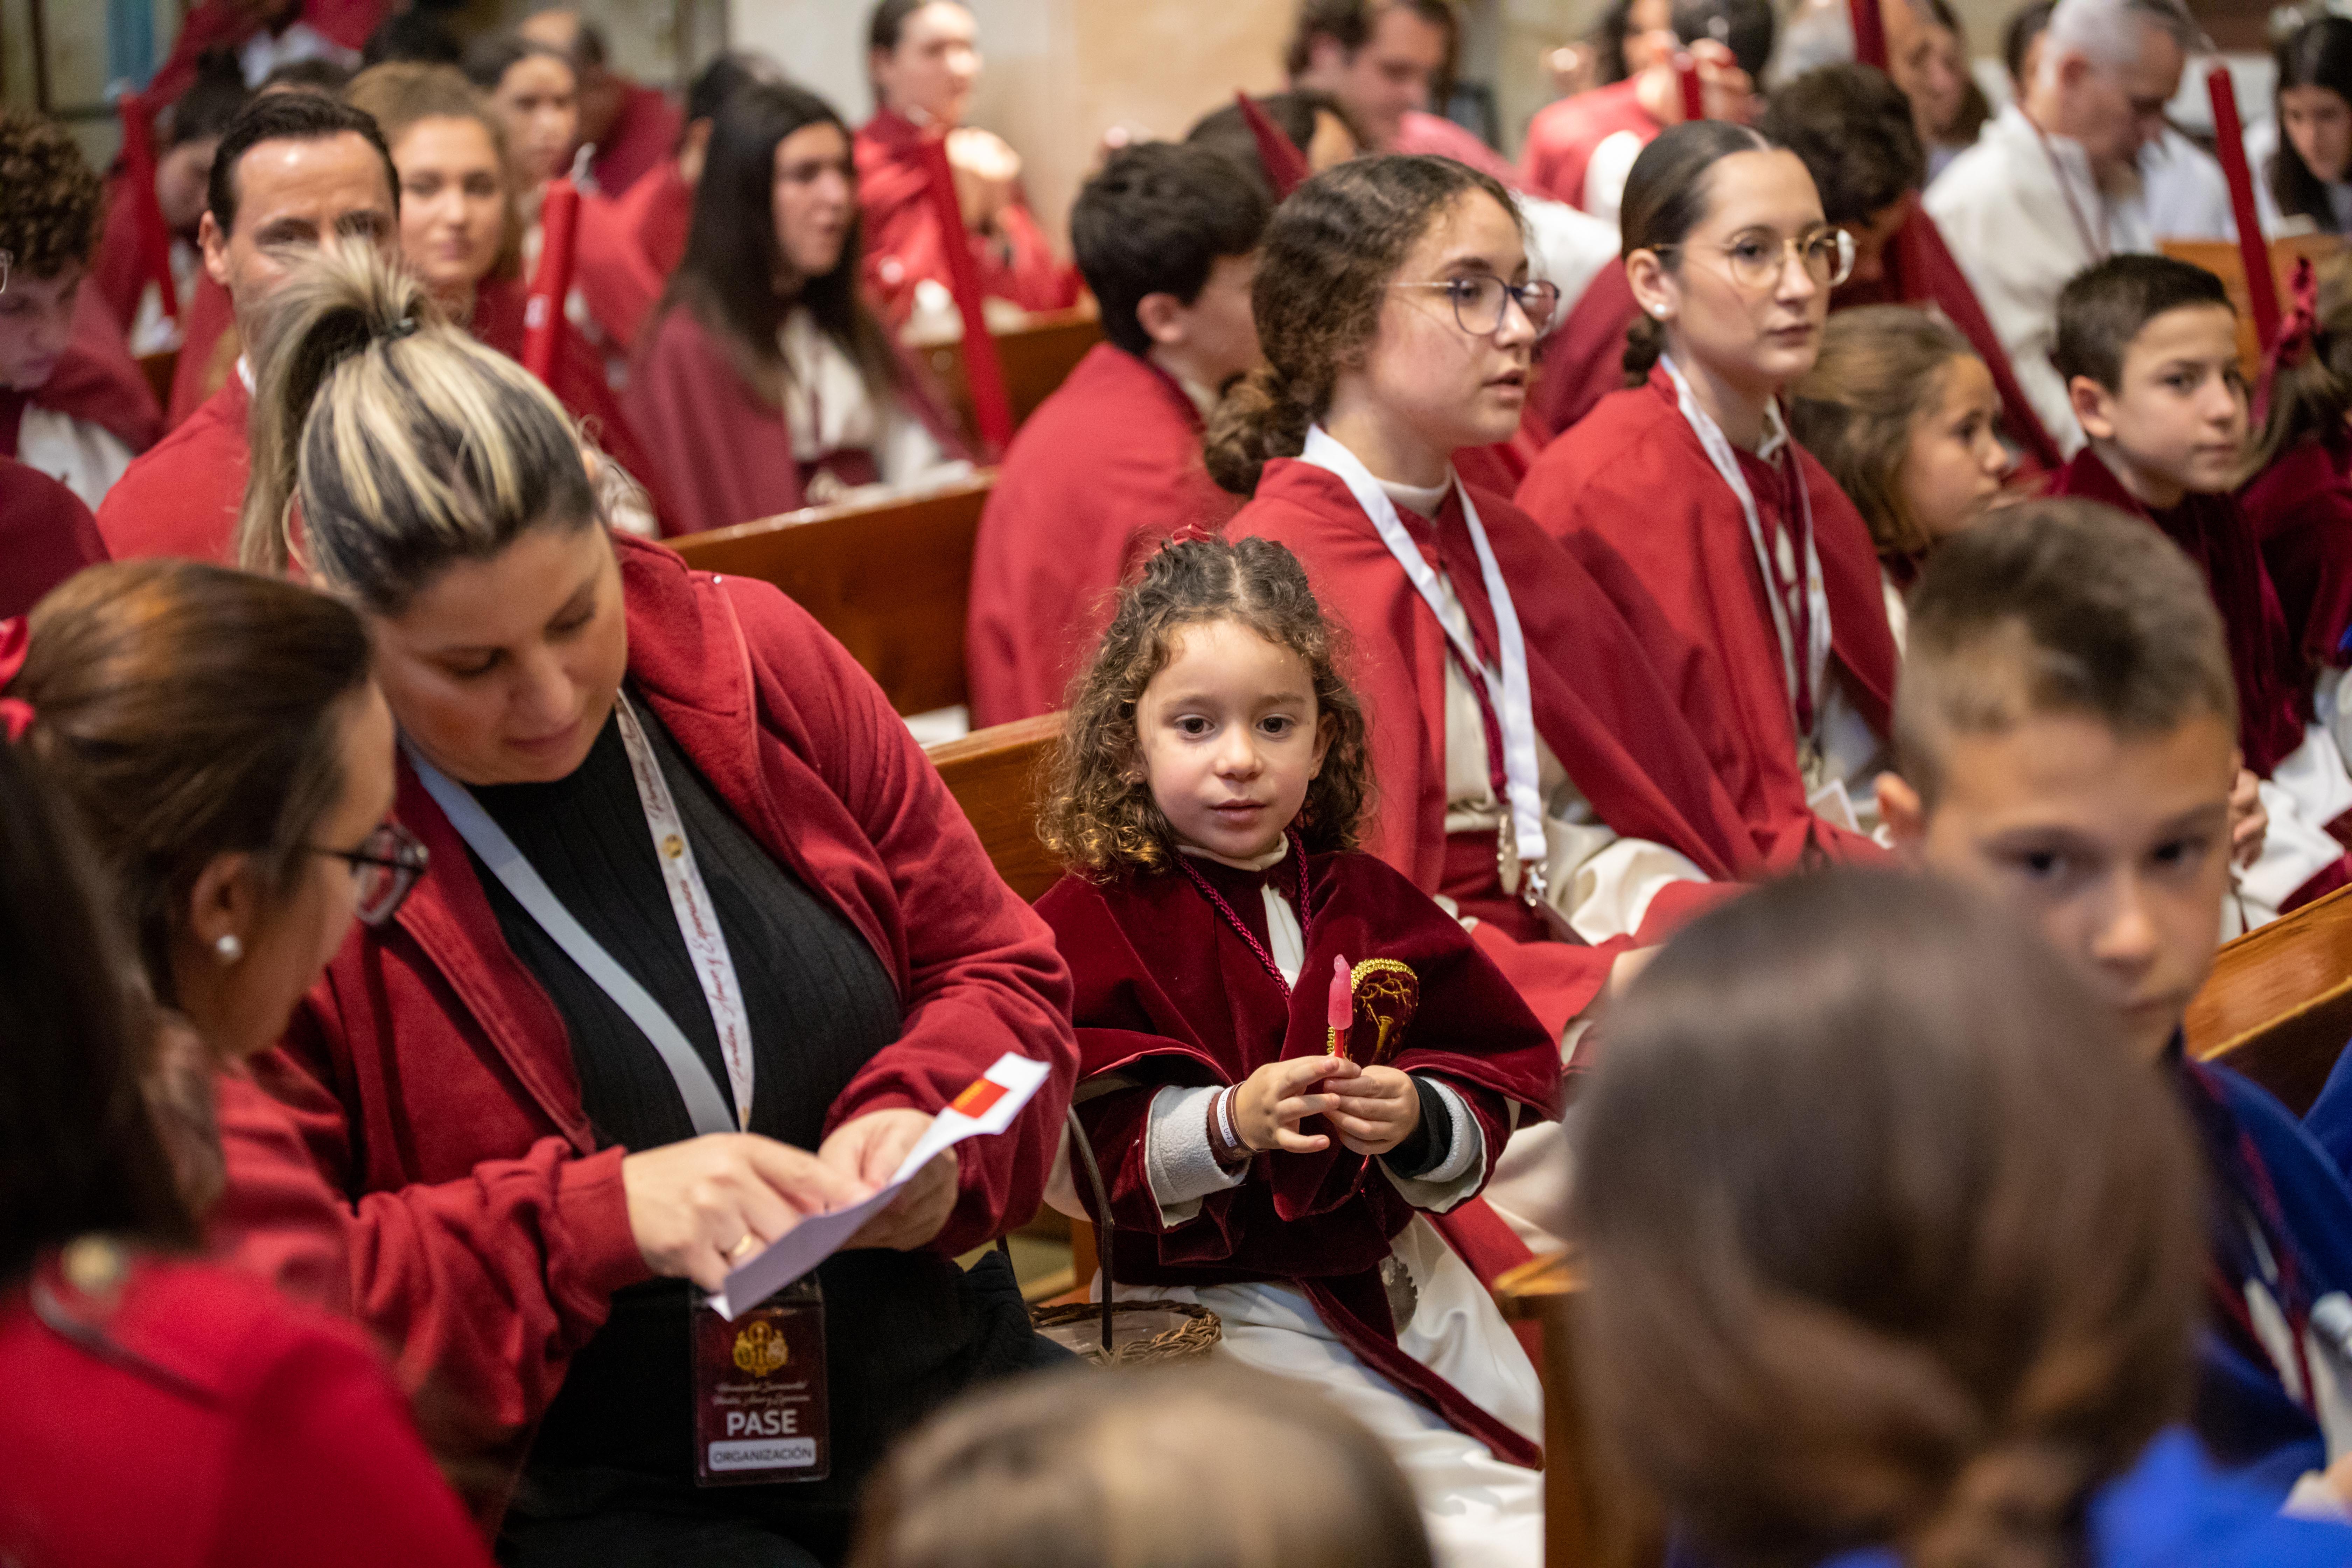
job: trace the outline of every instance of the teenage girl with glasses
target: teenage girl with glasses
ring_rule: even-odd
[[[1811,810],[1816,844],[1837,855],[1874,825],[1872,784],[1884,761],[1896,658],[1868,527],[1826,470],[1790,438],[1780,407],[1782,392],[1814,365],[1832,290],[1853,269],[1853,237],[1827,224],[1812,178],[1798,157],[1746,127],[1710,121],[1675,128],[1645,148],[1629,177],[1622,211],[1622,256],[1640,310],[1625,354],[1630,384],[1552,443],[1520,486],[1518,501],[1622,604],[1656,605],[1675,635],[1651,650],[1662,676],[1682,668],[1691,644],[1702,650],[1696,675],[1733,720],[1728,731],[1704,732],[1736,796],[1751,815]]]
[[[1504,497],[1460,481],[1455,454],[1507,437],[1521,417],[1532,344],[1555,302],[1549,289],[1531,283],[1517,210],[1502,186],[1446,159],[1397,156],[1349,162],[1307,181],[1279,209],[1262,244],[1253,306],[1266,363],[1226,395],[1207,433],[1209,471],[1231,490],[1255,494],[1225,531],[1274,539],[1299,557],[1325,609],[1353,634],[1381,808],[1364,847],[1461,916],[1570,1058],[1618,959],[1717,881],[1761,866],[1769,825],[1748,823],[1718,783],[1677,692],[1650,671],[1640,632],[1579,565]],[[1549,1215],[1520,1208],[1504,1155],[1497,1205],[1543,1232]]]

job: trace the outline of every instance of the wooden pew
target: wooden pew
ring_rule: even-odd
[[[1038,839],[1036,826],[1037,781],[1061,728],[1058,712],[993,727],[929,748],[929,756],[978,834],[999,874],[1024,900],[1033,901],[1058,881],[1062,868]]]
[[[2238,315],[2239,347],[2243,366],[2250,381],[2258,375],[2265,346],[2258,342],[2247,286],[2244,263],[2235,241],[2164,239],[2159,245],[2164,255],[2206,268],[2221,279]],[[2343,247],[2342,237],[2315,234],[2284,237],[2271,242],[2270,252],[2283,310],[2291,309],[2289,285],[2299,260],[2308,256],[2316,265]]]
[[[992,332],[1016,429],[1101,338],[1098,314],[1091,303],[1060,311],[1035,313],[1021,327]],[[977,447],[976,427],[960,343],[929,345],[919,350],[945,391],[961,428]]]
[[[1508,1271],[1495,1282],[1493,1295],[1507,1321],[1537,1323],[1542,1339],[1541,1373],[1545,1403],[1545,1558],[1548,1568],[1654,1568],[1664,1560],[1664,1518],[1597,1446],[1584,1411],[1575,1363],[1575,1321],[1581,1284],[1572,1257],[1551,1253]]]
[[[2265,1087],[2300,1116],[2315,1098],[2352,1034],[2352,887],[2328,895],[2222,946],[2208,980],[2189,1005],[2186,1024],[2188,1048],[2197,1058],[2221,1062]]]
[[[880,684],[900,714],[920,713],[965,702],[964,633],[973,548],[981,511],[993,482],[993,470],[982,470],[968,479],[911,499],[808,509],[754,522],[672,539],[667,542],[698,569],[755,578],[779,586],[819,621]]]

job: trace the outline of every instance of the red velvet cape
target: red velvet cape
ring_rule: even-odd
[[[1206,1195],[1195,1218],[1164,1228],[1145,1172],[1150,1102],[1160,1087],[1236,1083],[1275,1060],[1325,1055],[1327,994],[1335,960],[1395,959],[1412,968],[1419,988],[1417,1009],[1378,1064],[1443,1078],[1475,1112],[1491,1167],[1507,1138],[1512,1100],[1547,1120],[1559,1114],[1559,1048],[1456,921],[1381,860],[1360,853],[1310,855],[1306,954],[1297,991],[1287,994],[1181,871],[1129,874],[1100,883],[1067,877],[1037,903],[1072,971],[1082,1080],[1114,1073],[1130,1086],[1087,1100],[1079,1110],[1111,1195],[1116,1276],[1124,1282],[1192,1285],[1276,1279],[1297,1286],[1357,1357],[1511,1462],[1538,1466],[1541,1452],[1399,1349],[1378,1267],[1414,1211],[1370,1159],[1333,1143],[1319,1153],[1259,1155],[1242,1186]],[[1265,877],[1203,861],[1195,866],[1265,943],[1264,880],[1296,898],[1296,851]],[[1370,1061],[1378,1029],[1360,1011],[1349,1044],[1356,1060]],[[1300,1131],[1332,1133],[1319,1116]]]
[[[429,847],[435,866],[385,928],[355,928],[256,1076],[286,1107],[313,1165],[341,1194],[353,1308],[415,1386],[428,1375],[520,1448],[561,1384],[569,1358],[604,1322],[612,1291],[646,1276],[628,1224],[618,1147],[603,1147],[584,1112],[565,1028],[554,1004],[506,942],[461,841],[404,763],[394,815]],[[831,1108],[826,1131],[854,1116],[895,1106],[934,1114],[1008,1049],[1051,1065],[1052,1078],[1007,1131],[960,1148],[959,1197],[931,1250],[954,1257],[1034,1214],[1061,1139],[1075,1067],[1066,970],[1043,922],[1004,886],[938,773],[870,678],[817,625],[770,584],[692,572],[661,546],[615,534],[628,626],[629,674],[685,753],[762,847],[850,921],[892,976],[905,1013],[899,1037],[870,1060]],[[289,1176],[284,1142],[223,1127],[231,1189],[283,1190]],[[283,1254],[289,1240],[261,1228],[235,1239],[240,1253]]]
[[[690,226],[694,193],[682,180],[676,157],[665,160],[612,203],[616,221],[659,279],[667,280],[683,259]]]
[[[616,203],[603,195],[588,194],[582,196],[576,240],[574,282],[595,324],[604,331],[605,352],[625,362],[631,354],[661,295],[667,269],[656,269],[645,255],[638,239]]]
[[[249,398],[241,378],[232,374],[225,386],[151,450],[135,459],[101,501],[95,521],[110,557],[118,561],[154,556],[180,556],[230,564],[236,521],[243,504],[250,460],[247,426]]]
[[[632,370],[625,403],[633,421],[642,432],[670,506],[665,513],[665,531],[675,536],[730,526],[797,510],[804,504],[803,464],[795,458],[782,413],[744,381],[723,349],[688,307],[665,309],[648,330]],[[897,356],[901,376],[890,392],[919,417],[950,456],[967,456],[963,442],[922,372],[902,352]]]
[[[152,389],[134,361],[105,303],[93,289],[84,287],[77,300],[67,344],[48,379],[37,388],[22,392],[0,388],[0,457],[16,457],[21,416],[27,407],[37,407],[103,427],[139,455],[153,446],[162,432],[161,416]]]
[[[6,1478],[7,1507],[0,1512],[0,1559],[29,1564],[207,1568],[214,1564],[334,1563],[351,1568],[489,1568],[491,1555],[432,1460],[375,1351],[352,1327],[289,1303],[268,1285],[215,1265],[137,1255],[118,1290],[84,1296],[46,1256],[35,1266],[47,1301],[37,1315],[21,1279],[0,1292],[0,1474]],[[70,1337],[41,1319],[61,1310],[79,1326]]]
[[[598,190],[606,197],[617,198],[634,187],[636,182],[666,159],[673,156],[684,126],[682,111],[660,90],[628,81],[623,109],[590,158]]]
[[[2233,496],[2191,494],[2179,506],[2158,513],[2136,500],[2092,448],[2086,447],[2058,473],[2053,493],[2098,501],[2153,523],[2200,566],[2223,619],[2239,699],[2242,747],[2246,766],[2264,777],[2302,745],[2310,718],[2310,672],[2304,667],[2251,530]]]
[[[2063,455],[2019,384],[2008,353],[1932,218],[1916,205],[1884,250],[1885,278],[1870,284],[1849,284],[1837,290],[1833,309],[1886,303],[1933,304],[1964,335],[1992,374],[2001,401],[2003,430],[2040,472],[2053,472],[2064,462]]]
[[[982,514],[973,561],[965,645],[973,725],[981,728],[1056,710],[1067,679],[1107,620],[1108,596],[1166,540],[1185,528],[1216,531],[1241,504],[1209,479],[1202,458],[1202,420],[1192,400],[1165,373],[1113,343],[1096,344],[1015,434]]]
[[[1590,160],[1601,142],[1619,132],[1632,132],[1647,142],[1664,129],[1638,101],[1638,78],[1631,78],[1545,105],[1530,120],[1521,155],[1521,172],[1526,188],[1582,209]]]
[[[1530,426],[1547,444],[1586,416],[1606,396],[1625,387],[1623,359],[1629,325],[1640,311],[1621,264],[1609,264],[1599,269],[1559,326],[1538,348],[1538,370],[1529,396]]]
[[[1711,744],[1740,758],[1725,783],[1751,821],[1776,826],[1810,819],[1779,644],[1743,510],[1677,408],[1671,383],[1661,369],[1644,385],[1614,394],[1547,449],[1519,491],[1519,503],[1584,565],[1613,601],[1655,605],[1675,638],[1652,649],[1662,668],[1685,669],[1696,647],[1716,712],[1727,716],[1727,731],[1701,730]],[[1866,524],[1820,464],[1791,441],[1811,502],[1833,632],[1826,680],[1843,680],[1848,695],[1877,735],[1889,734],[1897,658],[1885,615],[1879,565]],[[1822,846],[1871,859],[1879,852],[1856,836],[1822,825]],[[1758,486],[1757,500],[1768,529],[1780,503],[1777,486]]]
[[[47,475],[10,458],[0,456],[0,620],[24,615],[52,588],[85,566],[107,560],[107,552],[89,511],[69,489]]]
[[[1614,606],[1578,564],[1505,498],[1480,490],[1474,498],[1525,630],[1535,726],[1602,821],[1620,833],[1669,845],[1719,881],[1761,870],[1769,858],[1759,828],[1744,819],[1718,777],[1732,759],[1711,756],[1691,720],[1706,716],[1711,698],[1688,669],[1663,672],[1643,652],[1670,639],[1654,610]],[[1281,459],[1267,465],[1255,496],[1227,526],[1229,537],[1259,535],[1287,546],[1304,564],[1325,612],[1349,629],[1355,645],[1350,679],[1368,712],[1381,805],[1365,847],[1427,894],[1440,889],[1446,867],[1445,634],[1339,476],[1303,462]],[[1596,999],[1626,938],[1596,947],[1549,941],[1520,944],[1484,921],[1474,934],[1554,1037]],[[1449,572],[1458,596],[1486,615],[1484,585],[1475,572]],[[1653,904],[1652,928],[1688,910],[1690,895],[1671,889]],[[1434,527],[1468,545],[1458,500],[1449,500]]]
[[[2352,629],[2352,438],[2338,431],[2324,441],[2307,439],[2287,451],[2240,492],[2240,502],[2291,631],[2306,663],[2313,668],[2344,667],[2348,661],[2344,641]]]
[[[949,285],[944,237],[930,207],[921,144],[928,133],[901,114],[884,109],[856,132],[853,144],[864,226],[864,270],[869,296],[893,329],[903,323],[912,308],[915,287],[926,278]],[[1015,201],[997,215],[998,237],[967,232],[963,237],[977,264],[982,292],[1035,312],[1075,305],[1082,287],[1075,269],[1058,260],[1039,225],[1024,204]]]

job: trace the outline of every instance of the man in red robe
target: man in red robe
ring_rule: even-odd
[[[610,69],[603,30],[571,9],[541,11],[525,19],[517,29],[522,36],[562,52],[572,61],[578,84],[580,144],[588,151],[588,169],[598,193],[617,199],[669,156],[677,144],[683,117],[664,94]]]
[[[199,228],[207,272],[228,294],[247,337],[267,298],[284,279],[291,254],[337,234],[371,238],[390,260],[396,255],[398,184],[388,150],[372,117],[324,95],[305,92],[268,94],[250,103],[225,134],[211,176],[208,206]],[[171,555],[229,561],[248,468],[249,368],[241,357],[235,374],[166,439],[131,465],[99,510],[98,525],[113,559]]]
[[[1528,188],[1614,221],[1626,176],[1640,150],[1666,128],[1685,119],[1683,90],[1675,59],[1664,57],[1624,80],[1558,100],[1538,110],[1529,123],[1520,164]],[[1773,12],[1765,0],[1678,0],[1671,11],[1671,27],[1678,42],[1697,58],[1706,117],[1745,122],[1752,120],[1760,106],[1753,89],[1771,55],[1775,30]]]
[[[1102,306],[1105,336],[1016,434],[982,514],[975,552],[966,643],[973,724],[983,727],[1055,710],[1067,677],[1104,620],[1104,599],[1139,563],[1181,530],[1219,528],[1239,503],[1207,477],[1201,454],[1203,420],[1223,385],[1259,359],[1250,297],[1255,248],[1271,209],[1257,186],[1219,153],[1198,146],[1150,142],[1116,154],[1080,194],[1071,221],[1079,269]]]
[[[865,268],[868,291],[893,330],[950,331],[955,320],[949,273],[950,243],[969,247],[983,293],[1029,311],[1059,310],[1077,302],[1076,272],[1059,260],[1021,193],[1019,157],[1000,137],[963,123],[981,66],[971,15],[960,5],[925,5],[905,18],[894,44],[868,51],[877,110],[856,135],[854,148],[864,218]],[[964,222],[961,236],[945,235],[929,192],[930,145],[943,140]]]

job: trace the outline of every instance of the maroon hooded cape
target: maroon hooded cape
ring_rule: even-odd
[[[105,561],[108,555],[89,511],[65,485],[11,458],[0,458],[0,619],[24,615],[49,590],[87,565]]]
[[[2284,453],[2239,493],[2245,520],[2259,548],[2288,626],[2308,665],[2314,668],[2347,666],[2346,637],[2352,630],[2352,437],[2338,430],[2324,440],[2303,441]]]
[[[1519,492],[1519,503],[1581,563],[1613,602],[1656,606],[1673,638],[1650,647],[1664,669],[1689,668],[1693,647],[1717,720],[1691,719],[1711,748],[1739,759],[1724,781],[1750,821],[1778,825],[1811,820],[1780,647],[1743,510],[1678,410],[1670,379],[1657,369],[1645,385],[1614,394],[1546,450]],[[1885,616],[1879,565],[1866,525],[1825,470],[1793,440],[1789,443],[1811,502],[1833,633],[1825,680],[1837,680],[1877,735],[1888,735],[1897,659]],[[1777,473],[1741,454],[1768,530],[1783,501]],[[1869,859],[1880,853],[1864,839],[1822,824],[1822,847]]]
[[[1644,652],[1672,639],[1654,609],[1613,605],[1581,567],[1503,497],[1481,490],[1473,495],[1499,567],[1511,585],[1526,639],[1535,726],[1602,821],[1619,833],[1664,844],[1685,855],[1711,879],[1727,882],[1800,852],[1807,823],[1751,824],[1720,779],[1738,759],[1710,753],[1699,737],[1713,700],[1690,660],[1680,670],[1660,668]],[[1447,887],[1444,632],[1339,477],[1298,460],[1268,463],[1253,500],[1227,525],[1229,537],[1262,536],[1286,545],[1302,562],[1326,614],[1348,628],[1356,645],[1351,679],[1367,710],[1381,804],[1364,847],[1429,894]],[[1616,955],[1717,895],[1695,883],[1660,894],[1643,933],[1594,947],[1562,941],[1518,941],[1485,919],[1473,933],[1554,1037],[1598,996]],[[1493,625],[1458,500],[1450,498],[1436,520],[1403,519],[1442,562],[1474,624]]]
[[[727,527],[796,510],[804,504],[804,486],[816,467],[836,465],[832,456],[822,465],[803,465],[794,457],[782,413],[745,382],[723,349],[688,307],[672,306],[662,312],[648,330],[632,371],[625,404],[653,458],[654,470],[672,505],[665,512],[665,531],[672,536]],[[901,352],[897,357],[901,374],[891,392],[916,415],[950,456],[967,456],[967,449],[923,373]],[[875,476],[869,458],[860,472],[841,471],[850,482],[866,482]]]
[[[916,285],[927,278],[949,286],[946,240],[930,205],[923,144],[928,133],[901,114],[882,109],[855,134],[854,152],[864,224],[864,269],[869,296],[892,329],[903,323],[912,308]],[[1076,271],[1055,258],[1043,230],[1024,205],[1016,201],[998,214],[996,237],[967,232],[961,237],[978,267],[982,291],[1032,311],[1065,309],[1077,302],[1082,288]]]
[[[2137,500],[2095,453],[2086,447],[2057,474],[2053,493],[2102,502],[2154,524],[2199,565],[2223,620],[2240,704],[2241,743],[2246,767],[2264,777],[2303,744],[2310,716],[2311,683],[2246,520],[2233,496],[2191,494],[2179,506],[2159,512]]]
[[[1267,939],[1260,886],[1271,878],[1298,910],[1307,938],[1298,986],[1288,994],[1181,871],[1136,872],[1100,883],[1068,876],[1037,902],[1072,970],[1082,1080],[1115,1072],[1134,1084],[1086,1100],[1079,1111],[1110,1193],[1114,1271],[1127,1283],[1192,1286],[1275,1279],[1302,1289],[1327,1324],[1362,1362],[1512,1464],[1540,1466],[1541,1451],[1401,1349],[1378,1268],[1414,1211],[1370,1158],[1346,1151],[1323,1118],[1309,1118],[1299,1130],[1333,1137],[1322,1152],[1260,1154],[1242,1185],[1205,1196],[1195,1217],[1165,1228],[1145,1170],[1150,1103],[1160,1087],[1238,1084],[1267,1063],[1326,1054],[1326,1005],[1335,958],[1401,961],[1413,972],[1418,1002],[1385,1047],[1360,995],[1349,1047],[1354,1060],[1441,1077],[1474,1111],[1492,1166],[1509,1133],[1511,1101],[1549,1120],[1560,1112],[1559,1048],[1457,921],[1382,862],[1359,852],[1308,856],[1308,898],[1298,907],[1297,848],[1268,873],[1251,873],[1202,859],[1193,863],[1264,945]]]
[[[1241,503],[1210,479],[1202,459],[1202,420],[1191,398],[1165,372],[1115,344],[1096,344],[1015,434],[982,511],[974,553],[965,640],[973,726],[983,727],[1052,711],[1060,706],[1066,680],[1108,618],[1107,597],[1166,540],[1185,530],[1218,531]]]

